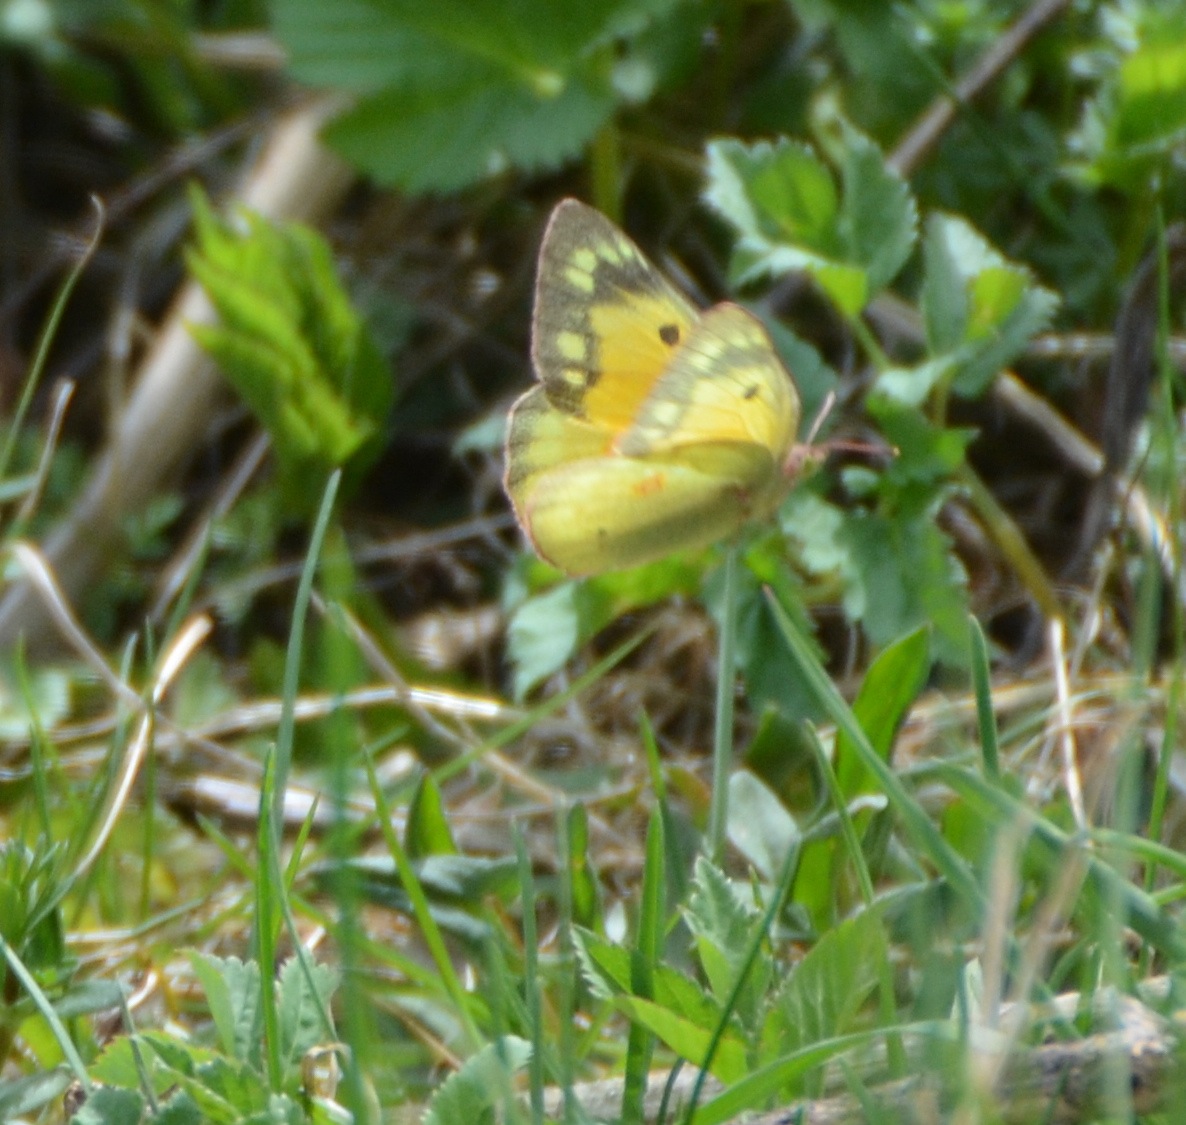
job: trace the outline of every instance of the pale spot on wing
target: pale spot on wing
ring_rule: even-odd
[[[667,429],[673,428],[678,422],[684,411],[684,403],[676,401],[655,402],[650,409],[650,417],[657,426]]]
[[[574,250],[571,257],[571,264],[580,271],[591,274],[597,264],[598,256],[593,248],[583,247]]]
[[[595,285],[593,274],[588,270],[574,265],[567,268],[564,274],[565,278],[573,287],[590,294],[594,291]]]
[[[570,387],[577,390],[584,390],[587,379],[587,373],[582,368],[565,368],[560,371],[560,376],[564,383]]]
[[[576,363],[587,359],[587,342],[585,337],[580,333],[569,331],[562,331],[556,335],[556,347],[562,358],[569,362]]]
[[[619,243],[607,241],[598,245],[597,251],[604,260],[613,265],[621,265],[623,260],[622,248]]]

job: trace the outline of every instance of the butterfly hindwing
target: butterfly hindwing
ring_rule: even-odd
[[[688,549],[706,546],[740,528],[749,518],[748,497],[720,476],[685,465],[611,456],[571,461],[535,478],[524,492],[521,510],[523,523],[538,554],[570,575],[585,575],[639,565],[661,558],[676,548]]]

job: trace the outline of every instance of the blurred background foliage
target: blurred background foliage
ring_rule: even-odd
[[[314,794],[368,791],[367,755],[394,749],[385,791],[424,853],[511,853],[508,824],[483,820],[501,785],[524,801],[598,794],[602,875],[620,861],[619,907],[641,871],[642,794],[656,785],[685,811],[666,839],[685,839],[703,820],[715,643],[723,586],[719,548],[573,584],[524,552],[501,493],[501,426],[512,397],[527,386],[534,257],[548,210],[566,194],[594,202],[700,303],[739,298],[765,320],[804,400],[804,434],[833,394],[822,436],[866,443],[868,455],[835,456],[743,543],[737,657],[746,696],[736,727],[757,785],[747,798],[762,829],[790,839],[824,792],[800,723],[823,714],[782,640],[787,618],[811,632],[819,656],[846,691],[887,655],[899,674],[881,754],[920,687],[962,688],[977,659],[966,616],[982,621],[998,674],[1023,681],[1038,665],[1049,618],[1090,605],[1077,666],[1098,673],[1150,668],[1179,645],[1173,582],[1160,587],[1157,538],[1179,532],[1182,217],[1186,210],[1186,6],[1149,0],[610,0],[575,5],[539,0],[0,0],[0,396],[6,422],[0,476],[6,542],[53,543],[100,463],[145,481],[151,500],[118,514],[119,532],[97,567],[66,590],[106,662],[146,692],[186,613],[209,611],[215,638],[169,689],[169,721],[206,738],[257,788],[277,716],[236,710],[284,690],[294,591],[329,472],[344,469],[340,501],[323,533],[322,597],[300,655],[299,688],[318,704],[295,733],[295,763]],[[13,836],[47,845],[6,855],[18,894],[4,937],[62,989],[76,968],[61,946],[54,881],[80,857],[47,844],[108,789],[129,725],[95,664],[63,651],[49,624],[18,641],[0,606],[0,733],[7,740],[0,797]],[[216,887],[228,862],[243,878],[241,804],[210,804],[178,742],[117,837],[141,863],[134,879],[107,872],[88,921],[147,919]],[[200,285],[221,318],[192,332],[226,379],[225,391],[188,419],[168,472],[110,459],[146,356],[186,279]],[[327,109],[326,153],[289,188],[299,200],[340,176],[342,200],[314,224],[248,214],[235,203],[277,124],[315,102]],[[859,893],[828,850],[791,896],[805,941],[851,909]],[[340,822],[318,857],[361,898],[411,910],[392,872],[346,865],[363,833]],[[506,873],[446,866],[438,888],[454,936],[484,935],[465,893],[506,895]],[[1115,475],[1136,467],[1162,526],[1144,539],[1132,526],[1104,553]],[[103,231],[37,369],[38,342],[94,223],[89,196],[104,200]],[[986,855],[983,793],[949,807],[943,829],[967,857]],[[93,793],[94,759],[38,740],[82,719],[108,723],[88,746],[112,754]],[[367,1008],[367,1020],[418,1019],[455,1044],[457,1014],[418,995],[397,1016]],[[886,821],[865,808],[861,827],[883,875],[897,862]],[[586,945],[607,994],[622,986],[608,938]],[[882,931],[860,920],[836,947],[882,950]],[[716,875],[700,871],[694,919],[708,932]],[[513,741],[517,757],[477,780],[465,768]],[[425,1088],[437,1059],[423,1038],[407,1051]],[[946,975],[918,1007],[941,1012],[956,987]],[[66,763],[62,803],[48,799],[43,770]],[[153,793],[178,834],[154,844]],[[752,832],[746,856],[767,880],[776,873]],[[74,395],[58,429],[53,396],[66,380]],[[1026,718],[1014,733],[1022,757],[1036,740]],[[719,913],[737,928],[753,921],[735,902]],[[870,790],[849,757],[846,793]],[[520,1011],[482,1016],[525,1032]],[[205,985],[240,972],[210,961]],[[211,851],[184,853],[192,825]],[[542,701],[527,721],[506,702]],[[400,691],[351,697],[377,680]],[[582,846],[565,856],[588,877]],[[852,986],[854,1012],[874,984]],[[605,840],[633,842],[626,861]]]

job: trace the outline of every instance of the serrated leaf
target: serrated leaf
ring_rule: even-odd
[[[845,524],[843,536],[851,551],[860,582],[845,591],[844,606],[850,617],[861,622],[871,642],[878,648],[926,623],[934,627],[936,651],[941,660],[960,665],[966,662],[966,630],[967,600],[965,576],[951,552],[950,544],[932,517],[921,511],[917,516],[892,519],[856,512]]]
[[[332,1029],[325,1028],[321,1012],[329,1010],[338,979],[337,971],[330,965],[315,963],[311,965],[311,974],[307,974],[299,959],[295,955],[286,961],[280,972],[276,995],[281,1057],[290,1067],[299,1062],[309,1050],[332,1039]]]
[[[481,1122],[487,1120],[487,1113],[512,1093],[512,1077],[527,1065],[532,1053],[531,1043],[513,1036],[505,1036],[480,1050],[464,1062],[461,1068],[443,1082],[432,1098],[422,1120],[424,1125],[456,1125],[463,1122]]]
[[[629,949],[611,942],[585,929],[574,928],[574,941],[583,976],[593,993],[603,999],[610,1000],[632,994],[632,954]],[[704,1030],[715,1028],[723,1008],[700,984],[666,964],[656,964],[653,969],[651,1000]]]
[[[917,208],[908,186],[902,178],[888,167],[880,150],[871,140],[850,126],[845,125],[842,167],[843,203],[838,225],[847,260],[863,264],[870,297],[895,278],[911,254],[917,237]]]
[[[761,914],[751,902],[725,874],[701,856],[694,866],[693,890],[684,912],[685,921],[693,935],[700,964],[718,1002],[724,1004],[734,992],[742,970],[747,974],[737,998],[736,1011],[748,1023],[754,1016],[768,985],[770,973],[770,962],[760,955],[747,964],[746,959],[756,931],[762,920]]]
[[[231,1057],[240,1060],[258,1061],[263,1025],[258,966],[252,961],[245,962],[235,957],[221,958],[194,950],[189,952],[189,959],[206,995],[207,1001],[223,1050]]]
[[[704,199],[737,230],[742,246],[760,255],[775,245],[791,244],[827,257],[839,255],[841,245],[838,236],[839,201],[836,186],[828,169],[809,146],[783,138],[776,142],[759,142],[749,145],[732,138],[711,141],[707,146],[708,170]]]
[[[875,144],[848,127],[841,170],[843,197],[837,190],[829,168],[808,147],[785,139],[748,145],[734,139],[715,140],[708,145],[708,183],[704,199],[738,230],[739,240],[733,268],[738,282],[762,275],[779,276],[793,270],[807,272],[847,316],[856,316],[875,292],[895,276],[913,248],[916,223],[915,205],[903,180],[887,168]]]
[[[140,1121],[144,1108],[144,1100],[135,1089],[123,1089],[112,1087],[98,1087],[91,1091],[83,1104],[72,1118],[73,1125],[128,1125]]]
[[[381,430],[392,402],[392,380],[374,342],[337,279],[329,249],[319,234],[295,224],[281,227],[246,213],[235,223],[219,219],[196,191],[193,198],[196,239],[186,257],[191,272],[203,287],[220,316],[216,324],[193,325],[193,333],[271,435],[287,498],[298,508],[308,508],[320,496],[324,478],[332,469],[345,466],[355,479],[379,451]]]
[[[327,7],[307,0],[279,0],[274,7],[276,31],[289,50],[294,71],[304,79],[368,94],[330,126],[327,136],[347,158],[383,182],[412,191],[452,191],[509,168],[547,169],[580,152],[622,100],[636,100],[653,89],[653,80],[642,81],[630,65],[631,41],[680,0],[608,0],[604,3],[559,7],[544,0],[398,0]]]
[[[1030,339],[1048,324],[1058,304],[1058,296],[1036,284],[1027,268],[1008,261],[962,218],[938,214],[930,216],[924,246],[924,278],[921,302],[929,350],[933,358],[950,358],[957,370],[952,387],[967,397],[981,394],[995,374],[1018,355]]]
[[[795,968],[776,998],[766,1033],[764,1047],[771,1053],[788,1054],[800,1048],[840,1035],[850,1028],[854,1019],[878,983],[879,970],[888,953],[882,920],[876,911],[867,909],[841,922],[822,936]]]

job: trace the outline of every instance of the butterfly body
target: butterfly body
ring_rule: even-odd
[[[572,199],[555,208],[541,246],[533,327],[532,357],[539,384],[520,398],[512,410],[507,439],[506,487],[519,521],[539,555],[566,572],[578,576],[638,565],[679,549],[703,547],[770,513],[784,494],[799,418],[799,397],[761,322],[740,307],[726,302],[701,313],[670,285],[624,234],[598,212]]]

